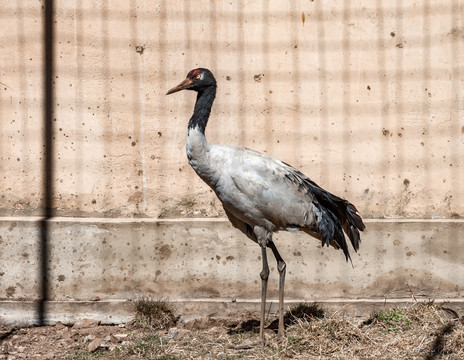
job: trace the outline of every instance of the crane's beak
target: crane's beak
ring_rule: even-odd
[[[169,90],[166,94],[167,95],[180,91],[186,89],[188,89],[193,82],[190,78],[186,78],[186,79],[176,86]]]

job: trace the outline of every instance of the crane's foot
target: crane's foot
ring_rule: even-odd
[[[278,344],[282,344],[283,343],[285,339],[285,335],[279,334],[277,334],[276,337],[276,341]]]
[[[284,337],[285,339],[285,328],[283,322],[283,321],[279,324],[279,328],[278,331],[276,335],[277,340],[279,340],[279,341],[283,339]]]

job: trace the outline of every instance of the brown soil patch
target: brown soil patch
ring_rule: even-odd
[[[399,309],[388,309],[360,322],[338,314],[313,317],[309,316],[288,322],[286,337],[278,342],[272,329],[268,329],[266,347],[254,346],[258,339],[257,328],[259,324],[255,317],[249,316],[238,318],[200,318],[184,323],[178,322],[176,326],[169,329],[155,330],[151,327],[135,327],[136,322],[122,326],[99,326],[92,321],[82,322],[82,327],[71,327],[62,325],[19,329],[0,327],[0,360],[31,359],[129,359],[322,359],[464,359],[464,319],[451,310],[432,304],[418,304]]]

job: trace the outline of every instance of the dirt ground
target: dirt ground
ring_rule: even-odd
[[[97,321],[85,319],[71,326],[66,326],[59,323],[53,326],[14,329],[0,326],[0,360],[31,359],[193,359],[426,359],[464,359],[464,318],[452,310],[431,303],[417,304],[403,308],[387,309],[361,321],[347,318],[339,314],[328,314],[318,307],[312,307],[309,312],[294,311],[286,315],[286,337],[280,341],[275,338],[275,321],[269,324],[266,335],[266,345],[263,350],[257,343],[259,322],[254,316],[222,318],[209,317],[189,319],[178,318],[163,322],[164,329],[155,329],[154,322],[138,317],[132,323],[102,327]]]

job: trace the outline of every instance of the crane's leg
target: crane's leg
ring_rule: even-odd
[[[262,252],[262,261],[263,267],[260,275],[262,282],[261,306],[260,332],[260,340],[263,347],[264,345],[264,334],[265,312],[266,302],[267,286],[269,274],[269,268],[267,258],[266,246],[266,242],[261,242],[260,240],[260,244]]]
[[[259,338],[261,341],[261,345],[264,346],[264,321],[266,310],[266,304],[267,284],[267,280],[269,277],[269,266],[267,262],[266,244],[261,244],[261,256],[263,260],[263,269],[260,274],[261,278],[261,320],[259,328]]]
[[[280,255],[272,239],[268,244],[272,251],[277,261],[277,267],[279,274],[279,318],[278,337],[280,338],[284,336],[284,286],[286,271],[286,264]]]

